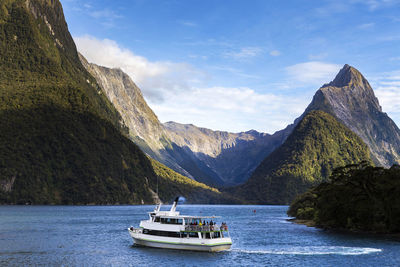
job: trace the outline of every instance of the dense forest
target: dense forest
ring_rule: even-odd
[[[75,45],[67,27],[60,2],[40,0],[34,1],[8,0],[0,2],[0,203],[23,204],[128,204],[153,203],[158,178],[162,178],[160,185],[160,198],[164,201],[172,200],[178,194],[186,196],[190,202],[197,202],[193,190],[200,188],[202,193],[196,196],[203,200],[209,193],[214,200],[222,196],[217,190],[198,183],[192,183],[188,177],[179,177],[179,182],[175,184],[172,178],[175,174],[169,169],[157,165],[154,170],[151,160],[126,136],[127,130],[121,122],[121,117],[109,100],[105,97],[95,80],[85,69],[79,60]]]
[[[400,233],[400,166],[394,165],[388,169],[370,166],[366,161],[359,164],[349,165],[335,169],[328,181],[316,186],[297,198],[291,205],[288,211],[288,215],[303,220],[311,220],[316,225],[320,227],[338,229],[345,229],[353,231],[363,231],[381,233]]]

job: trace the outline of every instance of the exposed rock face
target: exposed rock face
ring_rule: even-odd
[[[360,137],[368,146],[371,151],[374,162],[379,165],[387,167],[400,162],[400,130],[382,109],[369,83],[358,70],[346,64],[340,71],[333,81],[321,87],[314,96],[313,100],[306,110],[306,113],[312,110],[324,110],[337,118]]]

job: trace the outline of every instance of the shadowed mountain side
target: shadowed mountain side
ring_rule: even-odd
[[[36,109],[4,111],[0,111],[0,148],[0,176],[3,183],[11,182],[9,190],[0,191],[0,202],[22,204],[28,203],[41,204],[81,204],[152,203],[152,197],[148,189],[150,183],[154,185],[156,178],[150,163],[144,154],[129,140],[120,134],[110,123],[95,116],[90,113],[78,113],[62,109],[56,106],[43,106]],[[147,177],[148,182],[144,183],[143,177]]]
[[[330,115],[322,111],[312,111],[305,116],[298,124],[291,134],[281,146],[274,151],[260,164],[246,183],[226,190],[232,194],[240,197],[251,203],[266,204],[289,204],[295,196],[306,191],[310,187],[325,180],[331,173],[334,168],[352,163],[356,163],[366,160],[370,161],[368,148],[359,137]]]
[[[188,178],[178,173],[173,171],[164,165],[153,159],[150,159],[154,170],[156,174],[159,178],[157,182],[158,186],[158,194],[166,200],[171,200],[177,196],[184,196],[188,202],[185,203],[219,204],[243,204],[243,201],[224,192],[221,192],[216,189]]]
[[[293,127],[289,125],[287,128],[272,135],[261,133],[254,130],[240,133],[232,133],[221,131],[214,131],[209,129],[197,127],[191,124],[181,124],[173,122],[168,122],[163,125],[168,129],[172,142],[176,144],[180,147],[184,147],[186,153],[196,160],[202,162],[202,166],[205,166],[213,171],[223,183],[221,185],[225,186],[239,184],[245,182],[257,166],[266,156],[283,142]]]
[[[180,194],[188,198],[188,202],[197,202],[196,197],[203,200],[209,196],[216,201],[221,194],[213,189],[192,181],[188,178],[180,177],[179,182],[174,185],[174,172],[163,166],[157,166],[164,171],[156,174],[150,161],[144,153],[131,141],[125,135],[127,128],[123,126],[120,115],[104,94],[102,89],[82,65],[64,19],[61,5],[59,1],[38,0],[34,1],[8,0],[0,2],[0,203],[67,204],[128,204],[153,203],[158,197],[154,192],[157,188],[157,181],[164,179],[159,186],[159,198],[164,201],[172,194]],[[201,190],[201,195],[193,193]]]

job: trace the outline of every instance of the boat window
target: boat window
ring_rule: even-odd
[[[160,222],[160,217],[155,217],[154,223],[155,222]]]
[[[199,232],[189,232],[189,237],[192,238],[199,238],[198,233]]]
[[[210,238],[210,233],[208,232],[204,233],[202,233],[202,238],[205,239],[210,239],[211,237]]]
[[[220,238],[221,237],[220,232],[213,232],[213,238]]]
[[[182,219],[170,218],[162,218],[160,219],[161,223],[166,224],[178,224],[182,225],[183,224],[183,220]]]
[[[177,232],[161,231],[155,230],[143,229],[143,234],[153,235],[157,236],[174,237],[179,238],[181,237],[181,233],[179,232]]]

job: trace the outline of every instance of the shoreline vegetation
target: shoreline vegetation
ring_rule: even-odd
[[[349,229],[327,228],[318,225],[312,220],[308,220],[292,218],[291,219],[287,219],[287,221],[297,224],[302,225],[304,225],[308,227],[316,228],[334,233],[350,235],[355,235],[370,236],[379,238],[384,237],[382,238],[387,238],[400,242],[400,233],[385,233],[370,231],[359,231]]]
[[[394,164],[390,169],[385,169],[381,167],[372,167],[366,162],[349,165],[335,169],[328,181],[310,189],[305,193],[297,197],[290,206],[287,212],[288,216],[295,217],[291,221],[309,226],[313,226],[324,229],[345,231],[347,232],[377,234],[400,236],[400,200],[398,196],[400,195],[400,166]]]

